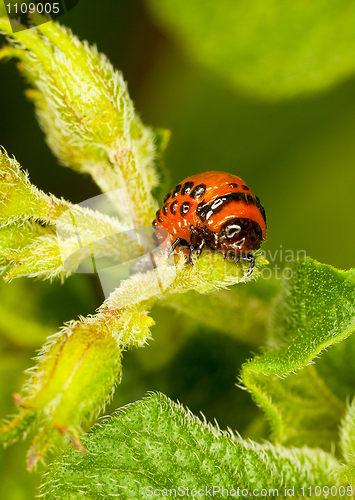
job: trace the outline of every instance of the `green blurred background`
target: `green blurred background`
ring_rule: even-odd
[[[138,111],[146,124],[171,130],[172,134],[165,158],[171,174],[171,186],[191,174],[208,170],[223,170],[241,176],[261,199],[268,217],[268,237],[264,247],[269,257],[279,250],[302,250],[315,259],[347,270],[355,265],[354,197],[355,175],[355,77],[355,15],[349,1],[320,2],[298,2],[298,17],[285,20],[285,11],[270,12],[266,1],[255,1],[255,11],[248,10],[245,2],[235,2],[241,10],[228,17],[228,0],[221,0],[216,16],[210,15],[211,1],[123,0],[80,0],[79,5],[59,20],[82,39],[96,44],[123,73]],[[201,410],[210,421],[216,418],[222,428],[229,426],[244,435],[257,435],[258,412],[247,393],[234,386],[240,365],[258,348],[203,326],[183,315],[158,307],[152,312],[156,323],[150,348],[125,353],[123,379],[110,410],[140,398],[149,390],[159,390],[188,406],[197,415]],[[74,275],[63,285],[20,280],[7,285],[0,283],[0,417],[16,411],[10,395],[19,390],[26,377],[22,372],[33,364],[32,358],[48,334],[57,331],[64,321],[94,312],[103,299],[99,283],[94,276]],[[18,75],[14,61],[0,67],[0,143],[29,171],[31,181],[42,189],[77,203],[100,193],[91,180],[59,166],[47,146],[34,116],[32,106],[23,95],[24,83]],[[0,452],[0,498],[7,500],[33,499],[40,476],[25,472],[26,442]]]

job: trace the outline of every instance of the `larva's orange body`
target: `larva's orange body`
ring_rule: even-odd
[[[153,225],[156,229],[156,236],[159,241],[159,227],[164,228],[169,234],[173,243],[170,249],[171,253],[175,248],[183,248],[189,250],[190,262],[192,253],[200,254],[204,246],[222,252],[224,256],[234,255],[235,260],[244,260],[250,262],[249,275],[254,267],[254,257],[251,252],[259,248],[261,243],[266,237],[266,221],[265,212],[259,200],[241,178],[234,175],[222,172],[211,171],[189,177],[176,186],[172,191],[165,196],[162,207],[158,210]]]

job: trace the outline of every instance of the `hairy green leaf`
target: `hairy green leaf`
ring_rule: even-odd
[[[333,394],[335,394],[343,403],[348,402],[349,398],[355,393],[355,365],[354,361],[355,357],[355,336],[351,335],[349,338],[337,344],[333,345],[331,349],[326,350],[316,362],[317,371],[320,376],[325,382]]]
[[[220,499],[229,496],[242,496],[242,490],[248,490],[249,497],[256,494],[255,490],[267,489],[265,497],[272,498],[271,490],[278,491],[279,498],[285,498],[285,487],[298,495],[302,486],[338,485],[334,473],[339,465],[333,456],[320,450],[302,449],[286,449],[280,446],[274,447],[269,444],[262,445],[245,441],[229,432],[223,432],[219,429],[201,421],[183,408],[162,395],[156,394],[123,409],[113,417],[96,426],[85,440],[88,455],[79,457],[75,450],[70,450],[50,466],[42,485],[42,497],[46,500],[59,499],[63,500],[76,499],[82,496],[86,499],[103,499],[112,498],[131,499],[146,498],[154,495],[171,496],[189,492],[189,496],[199,495],[192,490],[202,491],[204,495]],[[309,498],[306,491],[304,497]]]
[[[13,46],[4,47],[0,52],[0,59],[15,57],[21,61],[20,69],[32,86],[26,95],[35,103],[38,120],[45,133],[48,144],[62,164],[83,172],[89,173],[104,192],[113,192],[110,196],[122,218],[133,219],[136,224],[151,224],[157,207],[150,191],[160,182],[154,165],[157,150],[163,150],[169,136],[161,131],[156,137],[150,127],[145,127],[136,113],[121,73],[115,70],[105,56],[97,51],[96,47],[90,47],[87,42],[82,42],[67,29],[53,22],[47,22],[31,29],[13,33],[7,18],[0,18],[0,28],[11,37]],[[129,209],[129,215],[117,193],[117,189],[124,190]]]
[[[14,277],[23,276],[47,278],[61,277],[62,279],[77,269],[81,261],[91,255],[97,258],[104,256],[114,257],[119,260],[125,255],[127,261],[132,255],[132,242],[124,232],[129,226],[117,219],[88,208],[75,205],[51,195],[47,195],[31,183],[28,176],[14,158],[10,158],[5,151],[0,151],[0,267],[3,271],[10,270],[5,279],[9,281]],[[118,235],[123,230],[123,236]]]
[[[266,2],[262,0],[251,2],[244,0],[221,0],[217,2],[212,0],[148,0],[148,4],[157,20],[177,37],[191,56],[205,66],[217,72],[237,87],[267,98],[279,99],[317,91],[328,87],[353,74],[355,70],[354,54],[355,48],[355,4],[350,0],[327,1],[323,0],[288,2],[277,0]]]
[[[338,441],[338,426],[345,408],[344,404],[331,389],[317,371],[317,364],[309,366],[323,350],[347,338],[355,329],[355,271],[344,272],[308,259],[293,263],[293,277],[284,283],[284,288],[275,305],[271,330],[273,336],[270,342],[271,349],[244,365],[242,372],[242,378],[245,385],[252,393],[257,403],[261,405],[271,421],[274,437],[279,442],[288,444],[318,446],[328,450]],[[336,369],[332,375],[336,381],[337,375]]]

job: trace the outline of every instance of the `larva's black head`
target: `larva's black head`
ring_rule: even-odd
[[[255,222],[249,219],[243,218],[236,218],[226,222],[221,228],[218,234],[219,247],[224,251],[247,252],[259,249],[263,238],[262,231],[259,225]]]

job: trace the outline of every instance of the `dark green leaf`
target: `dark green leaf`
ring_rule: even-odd
[[[129,499],[149,498],[156,489],[160,496],[174,496],[174,490],[186,493],[188,487],[191,497],[193,489],[203,490],[216,488],[214,498],[226,498],[226,489],[237,497],[237,489],[247,489],[250,496],[254,489],[277,489],[283,499],[285,486],[299,494],[301,486],[324,485],[331,486],[337,484],[333,473],[339,465],[332,455],[319,450],[301,449],[286,449],[280,446],[274,447],[269,444],[261,445],[243,440],[201,421],[177,404],[158,394],[124,408],[117,414],[93,430],[84,442],[89,454],[82,456],[72,449],[51,465],[42,485],[42,497],[46,500],[60,499],[65,500],[82,498],[95,500],[112,498]]]
[[[243,368],[242,377],[246,386],[253,394],[255,399],[264,409],[271,422],[275,438],[278,442],[299,445],[320,446],[329,450],[338,439],[338,426],[345,407],[344,403],[333,393],[326,379],[322,378],[316,370],[317,366],[309,366],[323,350],[347,338],[355,329],[355,271],[343,272],[329,266],[307,259],[294,264],[292,278],[284,283],[283,291],[276,302],[271,329],[273,336],[271,343],[272,349],[248,362]],[[336,369],[332,374],[334,387],[338,376]]]

